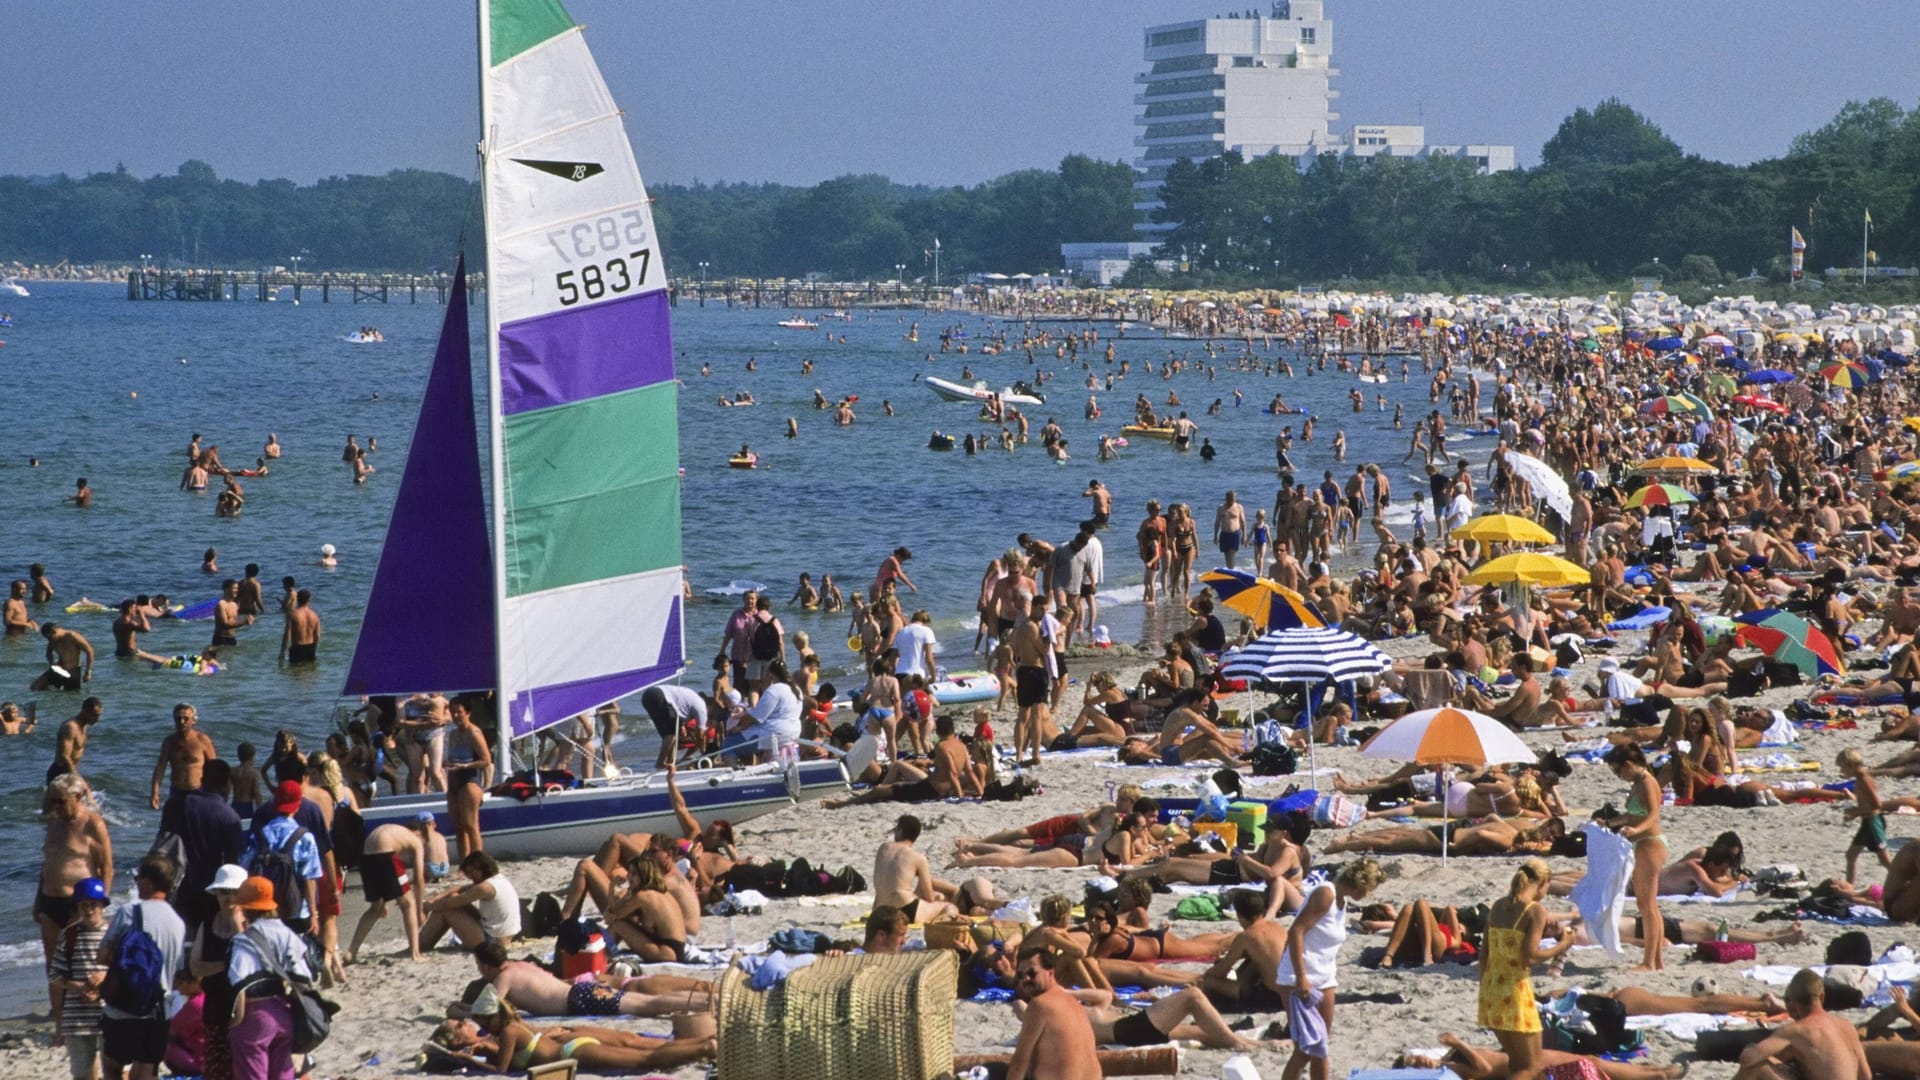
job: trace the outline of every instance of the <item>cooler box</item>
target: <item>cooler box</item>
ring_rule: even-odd
[[[1240,801],[1230,803],[1227,821],[1237,827],[1238,835],[1245,839],[1246,846],[1250,848],[1259,846],[1264,838],[1268,806],[1263,803]]]
[[[609,951],[606,931],[599,923],[577,918],[561,926],[557,934],[556,949],[560,977],[568,981],[574,981],[585,975],[597,975],[607,971]]]
[[[1210,833],[1220,836],[1229,850],[1238,846],[1239,828],[1232,820],[1224,822],[1196,822],[1191,826],[1194,833]]]

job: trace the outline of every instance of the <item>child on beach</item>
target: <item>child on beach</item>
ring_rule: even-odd
[[[1854,805],[1846,810],[1844,820],[1860,820],[1861,824],[1846,852],[1846,880],[1850,885],[1854,882],[1858,858],[1863,851],[1874,851],[1883,868],[1890,867],[1892,862],[1886,843],[1886,827],[1881,800],[1871,773],[1858,749],[1848,748],[1839,753],[1836,762],[1843,775],[1853,783]]]
[[[241,742],[237,749],[238,763],[231,773],[232,804],[236,812],[244,822],[250,819],[259,806],[265,778],[255,764],[256,748],[250,742]]]
[[[989,659],[991,669],[999,683],[999,694],[994,707],[996,710],[1005,708],[1014,682],[1014,669],[1011,645],[1004,640],[995,645]]]
[[[99,989],[108,969],[99,956],[105,929],[104,913],[108,898],[104,881],[89,877],[77,883],[72,895],[77,917],[63,929],[48,966],[48,978],[51,988],[60,992],[51,1013],[55,1034],[53,1045],[67,1050],[71,1076],[77,1080],[94,1080],[98,1075],[97,1059],[100,1051],[103,1010]]]
[[[1413,509],[1412,526],[1414,540],[1423,541],[1427,538],[1426,523],[1426,505],[1420,494],[1416,493],[1411,498]]]

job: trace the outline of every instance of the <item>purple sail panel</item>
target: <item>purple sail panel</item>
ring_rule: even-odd
[[[673,379],[673,358],[666,289],[504,324],[500,327],[501,404],[503,415],[512,415],[661,383]]]
[[[649,666],[568,683],[519,691],[514,695],[510,717],[512,737],[523,737],[648,687],[676,677],[684,667],[684,646],[681,623],[681,599],[675,596],[669,610],[663,641],[656,661]]]
[[[488,689],[497,686],[493,637],[495,617],[489,531],[475,418],[466,285],[462,255],[450,291],[445,319],[343,694],[357,695]]]

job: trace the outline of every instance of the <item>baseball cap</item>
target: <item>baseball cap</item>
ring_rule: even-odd
[[[425,824],[433,824],[435,821],[435,816],[431,811],[421,810],[416,814],[414,819],[416,823]]]
[[[275,809],[282,814],[292,814],[298,809],[304,797],[304,789],[302,784],[294,779],[281,782],[275,789]]]
[[[107,888],[103,880],[95,877],[89,877],[81,880],[75,884],[72,896],[73,901],[93,901],[105,903],[109,900]]]

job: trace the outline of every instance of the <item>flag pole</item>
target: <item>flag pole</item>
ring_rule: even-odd
[[[1863,233],[1861,269],[1863,287],[1867,280],[1870,239],[1871,218],[1870,209],[1865,209],[1863,213]]]

